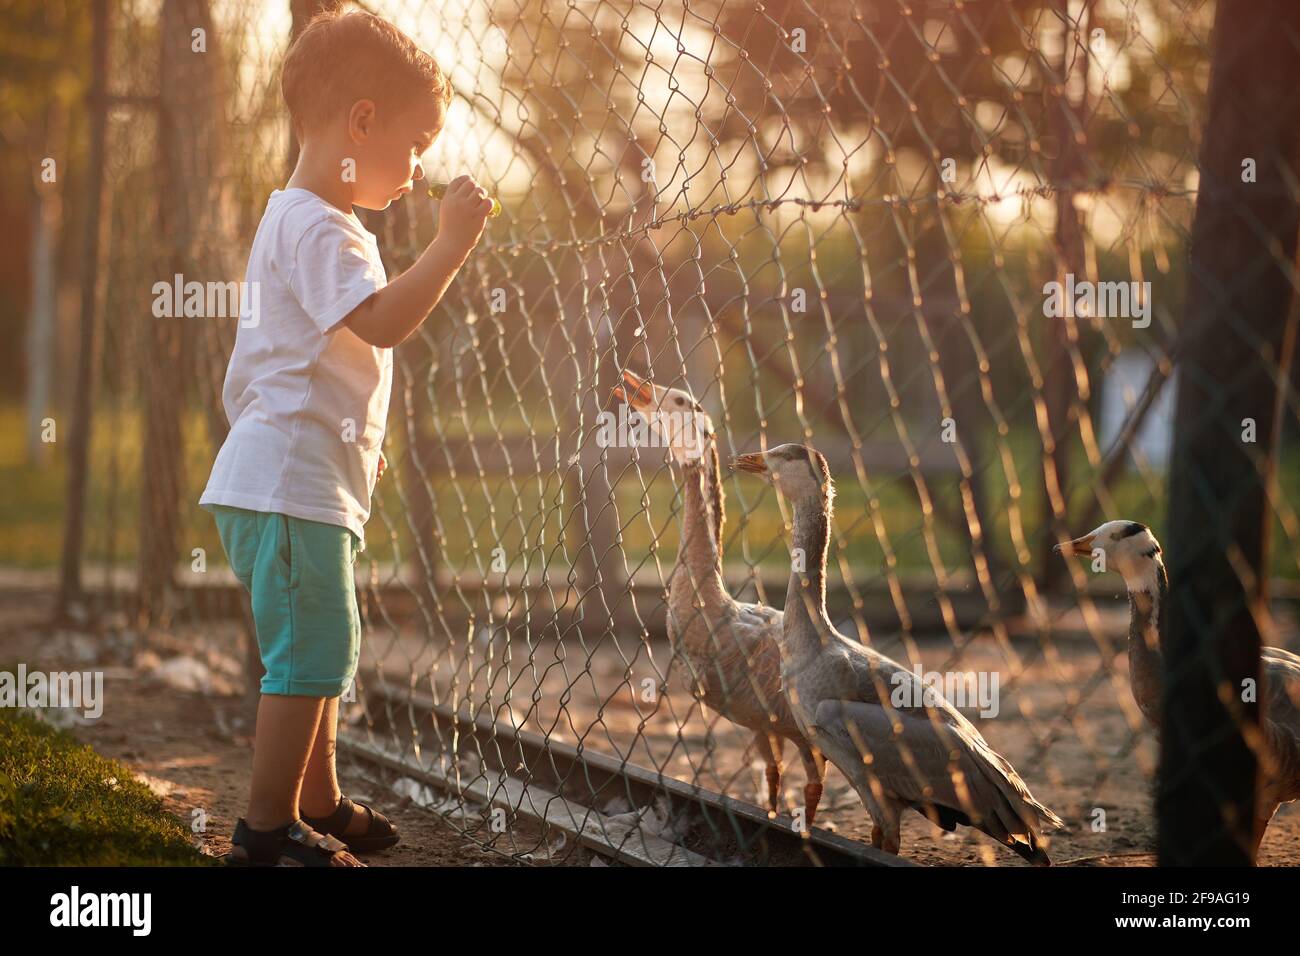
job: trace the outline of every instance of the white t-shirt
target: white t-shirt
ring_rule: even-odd
[[[239,327],[223,387],[223,405],[232,428],[218,454],[199,505],[219,504],[345,526],[364,542],[363,526],[368,518],[391,393],[392,351],[370,346],[340,322],[387,281],[375,238],[353,214],[344,212],[308,190],[292,188],[272,192],[250,251]]]

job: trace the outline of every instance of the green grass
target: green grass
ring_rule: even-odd
[[[199,853],[190,843],[188,833],[178,820],[163,810],[162,801],[135,778],[125,765],[105,758],[63,732],[20,710],[0,709],[0,866],[36,865],[109,866],[136,865],[210,865],[213,861]]]
[[[582,516],[574,516],[572,489],[561,489],[558,475],[517,474],[513,486],[506,476],[462,473],[455,482],[445,478],[435,484],[439,562],[464,571],[491,565],[493,548],[502,547],[513,571],[521,570],[525,553],[535,575],[543,555],[550,559],[552,581],[565,579],[568,563],[556,543],[566,532],[571,557],[582,539]],[[20,408],[0,405],[0,483],[8,492],[0,498],[0,565],[51,568],[59,563],[64,510],[66,433],[61,433],[51,465],[41,469],[24,462]],[[141,422],[139,412],[98,410],[88,496],[85,561],[134,566],[139,518]],[[858,574],[880,574],[886,569],[885,549],[869,510],[873,497],[899,572],[933,571],[921,508],[909,477],[873,474],[868,489],[849,471],[838,476],[837,545]],[[641,505],[641,485],[629,471],[615,493],[628,564],[645,561],[653,544],[666,573],[675,557],[678,533],[676,490],[670,478],[645,458],[648,505]],[[772,491],[757,480],[727,478],[728,557],[778,567],[787,561],[780,514]],[[210,567],[224,564],[224,554],[211,517],[196,506],[212,462],[203,415],[191,410],[185,418],[184,475],[179,550],[184,559],[197,547],[205,549]],[[1021,492],[1016,509],[1034,561],[1041,513],[1042,444],[1033,426],[1012,427],[1007,440]],[[414,543],[397,486],[410,475],[399,473],[380,481],[367,533],[368,559],[390,561],[395,548],[409,558]],[[1101,519],[1122,517],[1147,522],[1162,537],[1165,508],[1163,478],[1152,489],[1137,471],[1119,474],[1110,491],[1116,507]],[[993,527],[986,532],[1008,566],[1018,564],[1011,552],[1011,496],[1000,458],[987,447],[975,464],[982,469]],[[1082,516],[1092,499],[1088,478],[1095,473],[1076,437],[1071,446],[1069,514]],[[940,559],[949,571],[970,564],[964,537],[936,518],[935,529]],[[1300,578],[1295,547],[1276,521],[1271,573],[1282,578]],[[1284,448],[1279,474],[1283,500],[1300,502],[1300,449]],[[959,500],[954,476],[929,479],[927,488],[942,512],[957,513]],[[393,423],[385,448],[394,472],[402,471],[404,429]],[[444,436],[463,433],[466,422],[457,415],[441,421]],[[743,517],[749,550],[743,553],[735,535]],[[500,426],[512,434],[523,426],[509,415]],[[872,438],[890,440],[888,424]],[[1079,535],[1092,528],[1069,528]]]
[[[13,404],[0,405],[0,486],[6,490],[0,497],[0,564],[34,567],[50,566],[57,563],[63,510],[66,466],[58,444],[51,446],[53,453],[51,465],[42,469],[25,461],[25,419],[21,407]]]

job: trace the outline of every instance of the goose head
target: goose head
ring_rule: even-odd
[[[627,370],[622,373],[623,384],[614,388],[613,395],[617,400],[624,401],[647,422],[657,447],[667,447],[673,460],[680,465],[699,463],[714,437],[713,423],[698,401],[687,390],[660,386]]]
[[[767,451],[736,456],[731,463],[733,469],[759,475],[767,479],[788,498],[795,501],[812,497],[833,497],[833,485],[829,466],[824,456],[813,448],[799,444],[787,443],[772,448]]]
[[[1116,571],[1122,575],[1129,590],[1154,591],[1157,580],[1157,568],[1161,561],[1161,547],[1149,528],[1138,522],[1126,520],[1114,520],[1105,523],[1084,536],[1056,545],[1054,550],[1062,554],[1092,556],[1099,549],[1105,556],[1104,569]]]

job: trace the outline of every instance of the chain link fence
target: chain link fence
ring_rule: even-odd
[[[692,554],[691,522],[712,519],[662,449],[603,440],[626,371],[695,399],[717,433],[720,541],[722,578],[735,599],[781,608],[791,567],[788,507],[768,485],[727,469],[731,456],[797,441],[822,451],[838,484],[826,602],[838,629],[917,671],[938,676],[990,744],[1069,825],[1051,844],[1056,861],[1155,854],[1158,735],[1135,699],[1123,578],[1052,550],[1114,518],[1144,523],[1166,544],[1190,540],[1165,517],[1219,526],[1207,500],[1189,509],[1170,500],[1171,477],[1200,460],[1179,443],[1191,394],[1253,463],[1263,539],[1233,555],[1236,579],[1269,644],[1296,649],[1300,466],[1291,360],[1295,234],[1277,245],[1265,219],[1254,265],[1281,278],[1282,311],[1205,332],[1239,340],[1269,389],[1233,389],[1247,368],[1184,370],[1186,316],[1210,280],[1188,269],[1218,255],[1193,226],[1206,181],[1215,5],[1189,0],[680,3],[367,0],[439,61],[457,90],[443,133],[424,160],[430,180],[470,172],[504,203],[441,306],[397,352],[386,456],[359,568],[365,632],[361,672],[345,710],[344,749],[374,775],[482,844],[518,858],[561,860],[581,844],[641,864],[868,859],[872,820],[842,774],[828,772],[814,840],[802,838],[808,772],[789,744],[772,814],[762,729],[728,719],[700,688],[701,663],[669,638],[670,592]],[[317,5],[260,0],[118,0],[106,5],[103,191],[91,309],[82,328],[89,379],[64,562],[64,608],[124,608],[160,627],[250,646],[240,593],[198,497],[226,427],[219,397],[236,318],[157,315],[159,281],[236,282],[267,196],[286,179],[293,149],[276,72],[289,42]],[[904,823],[902,856],[925,863],[1018,863],[990,839],[913,816]],[[368,218],[393,277],[413,262],[436,230],[437,205],[416,195]],[[1294,203],[1294,166],[1241,144],[1228,166],[1273,209]],[[1261,76],[1272,96],[1293,97],[1294,86]],[[706,617],[716,594],[685,596]]]

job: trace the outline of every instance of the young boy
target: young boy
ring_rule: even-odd
[[[452,89],[435,61],[392,25],[367,13],[334,13],[314,18],[292,46],[284,64],[281,87],[302,152],[286,188],[272,192],[251,249],[245,280],[258,285],[257,314],[245,306],[224,385],[223,402],[232,428],[217,457],[200,504],[213,513],[232,568],[250,594],[263,667],[249,805],[235,832],[229,862],[246,865],[360,866],[356,853],[394,845],[398,832],[380,815],[341,796],[334,761],[339,696],[349,687],[358,665],[360,629],[353,574],[375,483],[384,466],[380,450],[389,404],[393,347],[407,338],[433,309],[481,236],[492,201],[467,175],[453,181],[441,206],[438,235],[410,269],[388,283],[374,236],[363,227],[352,207],[382,210],[424,178],[421,157],[442,129]]]

